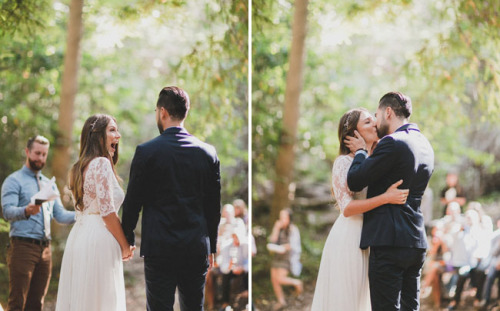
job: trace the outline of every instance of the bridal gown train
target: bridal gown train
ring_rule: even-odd
[[[63,257],[57,299],[56,311],[119,311],[126,310],[125,291],[123,272],[123,266],[121,249],[118,242],[106,227],[102,217],[113,213],[117,213],[125,195],[114,174],[109,160],[103,157],[93,159],[89,164],[84,181],[84,194],[83,201],[86,208],[83,212],[77,212],[76,221],[68,237]]]
[[[366,189],[358,193],[354,193],[349,190],[347,184],[347,173],[354,158],[347,155],[340,155],[334,162],[332,173],[332,181],[335,198],[341,211],[340,215],[335,222],[327,238],[323,251],[311,311],[367,311],[371,310],[368,276],[368,265],[369,251],[360,249],[360,243],[363,215],[355,215],[348,217],[343,217],[343,210],[352,199],[366,199]]]

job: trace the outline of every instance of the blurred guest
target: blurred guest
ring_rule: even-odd
[[[479,215],[481,228],[487,232],[491,233],[493,230],[493,222],[490,216],[487,215],[482,207],[481,203],[480,203],[476,201],[472,201],[468,204],[467,209],[471,209],[477,211]]]
[[[448,249],[444,239],[443,222],[440,220],[435,222],[435,224],[431,230],[431,248],[428,253],[428,259],[426,262],[426,268],[424,280],[422,286],[422,297],[427,297],[432,292],[432,297],[434,305],[437,310],[441,305],[441,275],[446,269],[446,264],[444,259],[445,255],[448,251]]]
[[[246,204],[242,199],[237,199],[233,201],[233,205],[235,210],[235,217],[240,218],[244,221],[245,225],[248,225],[248,212]]]
[[[496,223],[498,229],[493,232],[491,239],[491,245],[490,252],[488,256],[483,262],[482,266],[485,267],[486,278],[485,280],[481,303],[479,305],[480,308],[486,308],[491,302],[491,292],[495,279],[499,280],[498,284],[497,301],[500,297],[500,217]]]
[[[454,172],[449,172],[446,177],[446,186],[441,192],[441,203],[443,207],[443,217],[446,213],[446,208],[450,202],[457,202],[461,208],[466,204],[466,198],[463,189],[458,182],[458,174]]]
[[[423,196],[422,197],[421,208],[424,219],[424,223],[426,230],[427,233],[429,234],[432,227],[433,213],[433,190],[429,187],[427,187],[424,192]]]
[[[477,212],[472,214],[474,217],[474,223],[471,227],[471,233],[477,242],[477,246],[473,254],[473,257],[476,262],[476,267],[471,270],[471,285],[477,290],[475,296],[474,305],[477,306],[482,298],[483,286],[485,284],[486,274],[485,272],[487,263],[486,261],[491,249],[491,240],[493,229],[492,218],[485,214],[484,210],[479,202],[472,201],[468,205],[466,215],[471,211]]]
[[[468,210],[466,213],[466,222],[462,227],[460,231],[456,232],[453,236],[453,242],[450,248],[451,254],[451,264],[454,268],[455,272],[458,276],[456,290],[453,298],[448,307],[449,310],[456,310],[459,305],[462,293],[466,280],[470,278],[475,272],[474,270],[477,266],[478,261],[475,255],[478,248],[478,237],[482,235],[480,233],[479,214],[473,210]]]
[[[271,280],[274,292],[278,301],[274,308],[276,310],[280,310],[287,306],[283,290],[281,285],[291,285],[295,287],[297,296],[301,294],[303,290],[303,284],[301,280],[288,277],[288,274],[291,270],[296,275],[301,272],[300,261],[296,260],[300,258],[301,249],[300,234],[298,229],[292,222],[292,211],[289,209],[284,209],[280,211],[280,216],[274,225],[269,240],[268,248],[273,255],[271,266]]]
[[[446,237],[446,238],[450,238],[452,234],[453,234],[461,230],[463,226],[463,217],[461,211],[460,205],[456,202],[450,202],[447,207],[445,216],[442,218],[443,226],[443,231]],[[448,244],[451,244],[451,241],[447,241]]]
[[[236,217],[236,211],[235,207],[231,204],[225,204],[222,209],[221,215],[221,220],[219,228],[219,236],[224,240],[228,240],[232,239],[232,234],[235,232],[246,232],[246,227],[243,219]],[[219,240],[219,245],[221,245],[220,242]]]
[[[257,252],[257,249],[254,235],[252,234],[250,234],[251,242],[250,240],[251,253],[252,257],[256,256]]]
[[[222,273],[222,289],[223,293],[222,300],[222,309],[224,309],[231,304],[231,295],[232,281],[235,279],[239,279],[242,288],[236,292],[240,294],[248,290],[248,240],[245,235],[245,231],[241,230],[236,230],[232,232],[230,239],[223,239],[221,242],[220,253],[219,258],[221,259],[220,270]]]
[[[214,268],[208,271],[206,283],[206,294],[207,308],[210,310],[214,309],[218,290],[220,287],[219,283],[222,283],[222,298],[224,308],[230,304],[230,285],[233,274],[245,276],[242,271],[248,271],[248,268],[241,270],[242,265],[248,265],[248,259],[240,258],[242,250],[239,248],[248,248],[247,235],[246,227],[242,219],[235,217],[235,209],[233,205],[229,204],[225,204],[221,211],[221,219],[218,234],[216,259]],[[230,273],[229,277],[223,276]],[[246,249],[246,254],[248,254],[248,249]]]

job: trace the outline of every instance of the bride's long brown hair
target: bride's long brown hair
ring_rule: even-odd
[[[78,161],[74,164],[69,173],[69,188],[73,195],[75,207],[76,210],[82,211],[86,208],[83,203],[83,178],[83,174],[88,164],[96,157],[104,157],[109,159],[114,173],[117,179],[120,180],[119,176],[116,173],[114,166],[118,160],[118,144],[112,158],[110,155],[106,146],[107,135],[106,130],[109,123],[112,120],[116,121],[113,117],[103,114],[97,114],[88,118],[85,122],[82,131],[80,141],[80,151]]]
[[[339,122],[338,133],[339,141],[340,145],[339,150],[339,155],[346,155],[350,153],[349,149],[346,145],[344,141],[347,136],[354,136],[354,132],[357,128],[357,125],[359,121],[360,116],[362,112],[368,112],[368,110],[364,108],[355,108],[346,112],[341,118]]]

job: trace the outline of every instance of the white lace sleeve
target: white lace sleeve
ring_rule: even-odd
[[[332,173],[332,184],[335,198],[342,214],[345,208],[353,198],[353,193],[349,189],[347,183],[347,176],[350,166],[352,162],[348,156],[339,156],[335,161],[333,166]]]
[[[95,171],[94,173],[95,179],[96,193],[96,197],[97,203],[99,207],[99,211],[102,217],[106,216],[116,211],[115,210],[113,191],[113,183],[114,173],[112,169],[111,164],[107,158],[101,157],[95,160],[97,162],[94,166]]]

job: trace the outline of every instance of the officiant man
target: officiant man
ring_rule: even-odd
[[[48,289],[52,269],[50,225],[51,219],[55,218],[58,223],[71,224],[75,222],[75,213],[64,208],[59,198],[39,205],[30,203],[31,197],[37,193],[49,179],[40,173],[46,162],[49,149],[49,142],[44,136],[36,136],[29,139],[25,150],[26,156],[26,161],[22,168],[8,176],[2,184],[1,195],[1,203],[4,218],[10,222],[10,242],[7,249],[7,261],[9,273],[9,294],[7,311],[20,310],[42,310],[44,299]],[[53,191],[57,191],[56,186]]]

